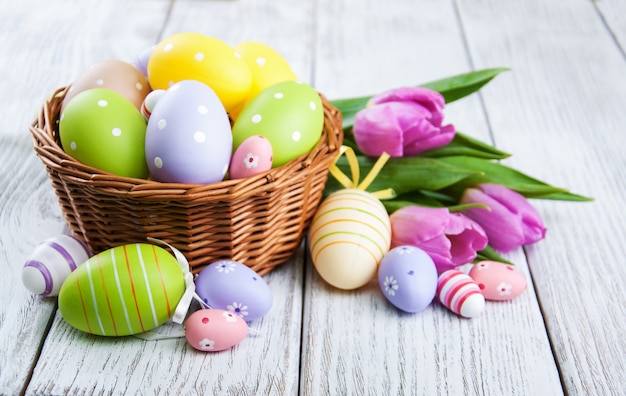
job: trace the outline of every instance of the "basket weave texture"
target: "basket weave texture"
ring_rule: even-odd
[[[290,259],[302,240],[322,197],[330,165],[336,156],[343,139],[341,113],[320,93],[324,107],[324,124],[322,136],[312,151],[282,166],[249,178],[223,181],[206,185],[167,183],[117,176],[80,163],[64,152],[61,147],[58,128],[61,105],[68,87],[58,89],[44,105],[38,117],[30,126],[35,151],[45,166],[67,223],[74,235],[83,240],[94,254],[116,246],[138,242],[146,242],[147,236],[160,239],[174,246],[186,256],[193,272],[197,273],[208,264],[221,259],[232,259],[243,263],[262,275]]]

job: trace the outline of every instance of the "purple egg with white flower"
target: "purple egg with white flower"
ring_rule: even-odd
[[[253,135],[243,141],[241,145],[234,151],[231,161],[229,171],[231,179],[239,179],[253,176],[271,169],[272,167],[272,146],[269,140],[262,136],[258,135]]]
[[[223,180],[230,162],[232,149],[232,136],[230,122],[226,111],[214,91],[206,84],[193,80],[185,80],[172,85],[159,99],[152,110],[148,123],[145,142],[146,160],[152,176],[156,181],[195,184],[207,184]]]
[[[255,320],[265,315],[271,309],[273,298],[269,286],[262,277],[253,270],[240,262],[229,260],[220,260],[209,265],[202,270],[195,279],[196,293],[210,308],[220,309],[232,312],[248,322]]]
[[[69,235],[61,234],[45,240],[39,244],[25,262],[22,271],[22,281],[25,287],[34,294],[45,296],[57,296],[63,283],[71,273],[81,264],[88,260],[92,255],[85,244],[81,240]]]
[[[413,313],[421,311],[431,304],[436,294],[438,277],[436,266],[428,254],[421,249],[413,246],[398,246],[387,253],[381,261],[378,271],[378,279],[381,290],[389,302],[402,311]]]

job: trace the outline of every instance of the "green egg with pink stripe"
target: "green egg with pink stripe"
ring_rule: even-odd
[[[68,277],[62,285],[59,295],[59,310],[64,319],[75,328],[91,334],[107,336],[120,336],[137,334],[151,330],[163,324],[173,316],[177,306],[185,292],[185,273],[176,258],[165,249],[152,244],[140,243],[124,245],[112,248],[94,256],[80,265]]]

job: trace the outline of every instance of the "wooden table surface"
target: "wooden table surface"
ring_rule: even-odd
[[[621,0],[515,1],[493,0],[302,0],[167,1],[163,0],[23,0],[4,3],[0,13],[0,269],[0,394],[57,395],[69,394],[338,395],[463,395],[626,395],[625,245],[626,148],[626,2]],[[546,240],[505,254],[529,279],[529,289],[514,301],[488,304],[482,315],[470,320],[458,317],[436,302],[418,314],[403,314],[387,303],[374,283],[348,293],[326,285],[311,266],[303,244],[291,260],[265,276],[275,298],[270,314],[250,324],[254,333],[233,349],[219,353],[201,353],[190,348],[184,339],[146,341],[136,338],[103,338],[74,331],[58,314],[55,299],[33,296],[21,284],[21,267],[41,240],[67,231],[44,167],[34,152],[28,127],[53,89],[69,84],[89,65],[103,59],[116,58],[132,62],[137,54],[163,37],[181,31],[193,31],[215,36],[233,45],[244,40],[262,41],[278,50],[290,62],[296,74],[332,99],[370,94],[484,68],[511,67],[480,92],[446,107],[446,119],[463,132],[514,154],[503,162],[549,183],[595,199],[588,203],[533,200],[548,228]]]

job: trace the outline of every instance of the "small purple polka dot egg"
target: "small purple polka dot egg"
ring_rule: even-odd
[[[148,73],[147,69],[149,60],[153,50],[157,45],[153,45],[146,48],[139,53],[137,55],[133,62],[133,66],[143,74],[147,79]]]
[[[60,235],[49,238],[39,244],[28,258],[25,263],[22,270],[22,281],[25,287],[33,293],[43,296],[57,296],[63,283],[71,273],[81,264],[89,259],[91,255],[86,245],[78,239],[70,235],[60,234]]]
[[[248,322],[261,317],[270,310],[272,303],[272,296],[270,288],[263,278],[254,271],[245,265],[236,261],[228,260],[222,260],[213,263],[204,268],[198,275],[195,280],[197,294],[209,307],[229,311],[239,316]]]
[[[231,160],[229,171],[231,179],[237,179],[250,177],[268,170],[272,169],[272,147],[270,142],[262,136],[255,135],[250,137],[243,141],[241,145],[236,149]]]
[[[388,252],[381,261],[378,272],[378,279],[380,287],[386,299],[399,309],[406,312],[412,313],[421,311],[431,304],[436,294],[437,282],[437,272],[435,264],[428,254],[416,247],[410,246],[398,246]]]
[[[153,179],[162,182],[201,184],[213,183],[223,180],[229,166],[232,149],[232,134],[228,116],[218,97],[210,87],[201,82],[193,80],[185,80],[172,85],[158,100],[152,110],[148,123],[145,142],[146,161]]]

